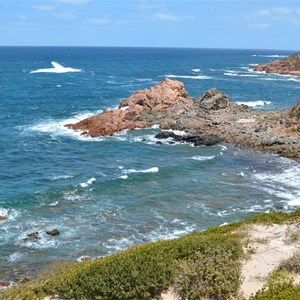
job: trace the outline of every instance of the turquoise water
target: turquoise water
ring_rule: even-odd
[[[211,87],[215,87],[227,93],[234,102],[247,102],[255,106],[262,101],[267,103],[262,109],[272,109],[288,107],[296,103],[300,93],[300,79],[296,77],[264,74],[250,71],[249,65],[267,62],[291,54],[286,51],[193,49],[93,48],[51,48],[35,47],[21,48],[1,47],[0,52],[0,139],[0,214],[9,217],[0,223],[0,269],[3,277],[24,271],[33,272],[40,269],[49,262],[61,259],[75,260],[84,255],[96,257],[113,253],[138,243],[179,236],[194,230],[238,220],[263,211],[290,210],[300,205],[300,167],[292,160],[248,150],[242,150],[227,144],[210,147],[193,147],[189,145],[156,145],[155,135],[159,129],[149,129],[123,132],[112,137],[88,138],[65,128],[64,124],[77,121],[108,108],[116,107],[121,101],[137,89],[148,88],[166,77],[183,81],[190,95],[196,97]],[[38,241],[24,243],[22,239],[31,232],[39,232],[41,237]],[[52,61],[79,71],[62,73],[51,65]],[[61,233],[55,237],[47,237],[43,231],[58,228]]]

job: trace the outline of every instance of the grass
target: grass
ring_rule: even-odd
[[[18,285],[0,293],[0,300],[25,300],[41,299],[46,295],[58,295],[67,299],[94,300],[98,299],[107,300],[159,299],[162,292],[174,285],[178,294],[184,299],[222,299],[228,299],[236,294],[240,281],[240,262],[243,257],[242,245],[247,241],[247,235],[242,229],[253,223],[273,224],[274,223],[281,224],[300,218],[300,209],[290,214],[279,212],[258,215],[246,220],[220,227],[214,226],[203,232],[198,231],[177,239],[139,245],[111,256],[81,263],[61,263],[52,265],[36,278],[30,282]],[[298,289],[285,284],[281,289],[297,293]],[[256,300],[265,298],[252,298]],[[188,294],[193,291],[193,296]]]

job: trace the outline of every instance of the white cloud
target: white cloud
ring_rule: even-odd
[[[166,5],[158,3],[151,3],[147,1],[143,0],[140,0],[142,1],[138,1],[140,2],[136,4],[136,7],[142,10],[161,9],[165,9],[166,7]]]
[[[101,25],[109,24],[110,23],[110,19],[106,18],[92,18],[85,20],[89,23]]]
[[[56,8],[54,6],[46,5],[36,5],[38,6],[34,6],[32,7],[36,10],[43,11],[52,11]]]
[[[247,13],[241,16],[246,20],[247,20],[251,22],[247,27],[261,29],[266,29],[272,26],[272,24],[276,23],[277,22],[283,22],[281,21],[292,23],[298,25],[299,21],[300,9],[287,7],[281,6],[283,7],[271,7],[267,9],[262,9],[254,13]]]
[[[19,15],[18,18],[19,20],[24,22],[29,20],[29,17],[25,15]]]
[[[88,3],[91,0],[55,0],[59,3],[65,4],[76,5],[80,5]]]
[[[193,19],[193,17],[191,16],[178,16],[168,13],[164,13],[160,12],[162,13],[157,13],[153,15],[153,19],[159,21],[169,21],[173,22],[185,19]]]
[[[249,24],[249,28],[254,29],[261,29],[265,30],[270,28],[272,26],[268,23],[251,23],[253,24]]]
[[[66,12],[67,13],[63,13],[55,14],[55,17],[67,20],[74,20],[78,17],[75,14]]]

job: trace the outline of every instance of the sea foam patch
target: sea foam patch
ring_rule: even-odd
[[[159,172],[159,168],[157,167],[153,167],[148,169],[143,170],[139,170],[133,169],[124,170],[122,171],[126,174],[137,173],[154,173]]]
[[[81,69],[77,69],[69,67],[65,67],[58,63],[54,61],[51,62],[53,68],[47,68],[35,70],[30,72],[31,74],[38,73],[64,73],[75,72],[79,72],[83,71]]]
[[[240,101],[234,102],[240,105],[246,105],[250,107],[265,106],[272,104],[271,103],[271,101],[267,101],[260,100],[256,101]]]
[[[253,175],[253,178],[261,184],[256,185],[261,189],[264,190],[270,194],[274,195],[287,201],[288,205],[293,206],[300,206],[300,166],[291,161],[292,166],[288,166],[284,169],[278,172],[272,174],[268,172],[269,173],[258,173]],[[287,160],[286,158],[282,160]]]
[[[213,77],[202,75],[179,75],[171,74],[167,74],[164,76],[170,78],[174,78],[191,79],[196,79],[201,80],[210,79]]]
[[[90,186],[92,183],[96,181],[96,178],[92,177],[94,178],[91,178],[85,182],[84,183],[80,183],[80,185],[82,188],[86,188]]]
[[[19,129],[26,133],[31,132],[37,132],[46,133],[52,136],[65,136],[74,138],[79,140],[88,141],[101,141],[104,139],[100,137],[98,138],[93,138],[81,135],[82,131],[75,131],[64,126],[67,124],[73,124],[90,117],[103,111],[101,110],[94,112],[85,111],[75,114],[74,116],[67,119],[60,120],[56,120],[50,119],[39,122],[32,125],[20,126]]]

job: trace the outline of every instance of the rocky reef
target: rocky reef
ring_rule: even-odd
[[[252,67],[255,71],[260,71],[268,73],[274,73],[288,75],[299,76],[300,78],[300,53],[296,53],[296,54],[290,56],[284,59],[280,60],[273,61],[268,63],[259,65]]]
[[[99,114],[75,124],[67,124],[66,126],[75,130],[81,130],[82,134],[93,137],[111,135],[124,129],[145,128],[157,125],[162,129],[185,130],[186,136],[182,137],[173,135],[169,137],[182,142],[190,142],[196,146],[203,145],[210,145],[224,140],[244,147],[251,147],[263,151],[271,151],[287,157],[300,158],[300,102],[292,109],[281,111],[255,110],[245,105],[239,105],[230,101],[229,97],[216,89],[210,89],[199,98],[190,98],[182,82],[169,79],[165,79],[149,89],[139,90],[126,99],[122,101],[118,108],[113,110],[107,110]]]

